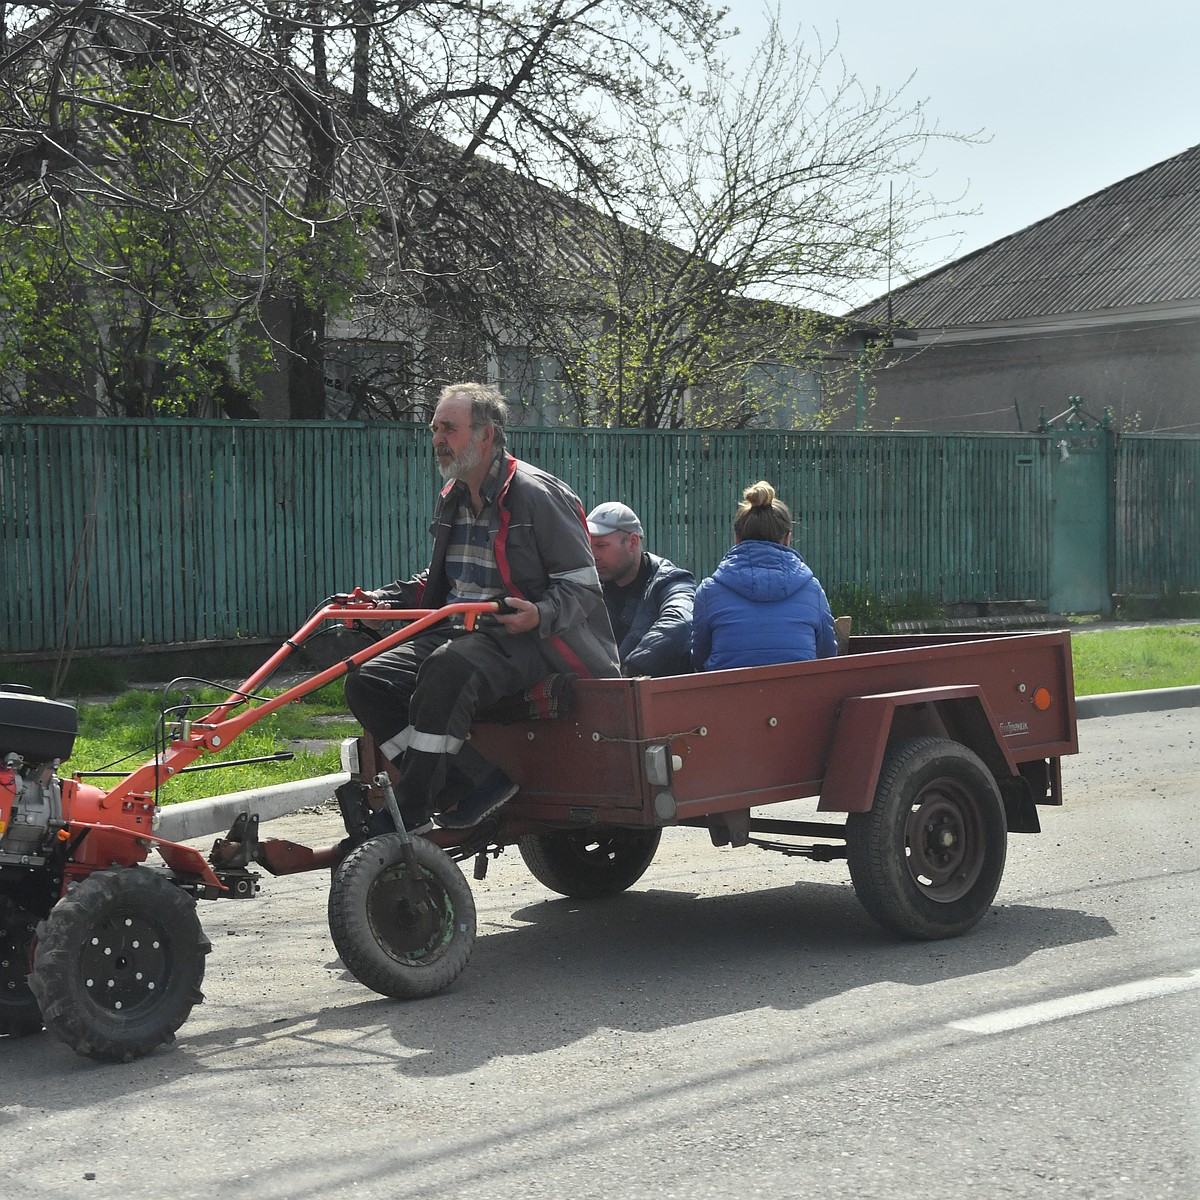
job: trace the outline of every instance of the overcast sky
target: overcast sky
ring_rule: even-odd
[[[986,145],[931,147],[924,164],[935,172],[930,184],[945,199],[968,187],[966,206],[980,211],[955,223],[961,234],[932,245],[926,267],[933,268],[1023,228],[1103,188],[1200,143],[1200,5],[1194,0],[1090,0],[1008,0],[1003,5],[927,0],[920,4],[859,0],[853,5],[815,4],[784,0],[781,9],[784,30],[818,31],[826,42],[839,35],[839,48],[849,70],[867,87],[895,88],[915,71],[907,96],[929,100],[928,112],[944,126],[965,132],[981,128],[992,138]],[[731,11],[726,23],[742,28],[743,35],[726,46],[735,63],[759,41],[775,5],[758,0],[725,0]]]

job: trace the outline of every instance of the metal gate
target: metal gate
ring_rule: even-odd
[[[1113,605],[1112,547],[1113,475],[1113,434],[1106,414],[1098,419],[1084,409],[1080,398],[1072,396],[1068,410],[1040,424],[1040,430],[1052,438],[1051,471],[1052,512],[1049,610],[1054,613],[1111,613]]]

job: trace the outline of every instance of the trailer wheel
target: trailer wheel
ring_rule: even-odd
[[[194,899],[165,877],[147,868],[134,867],[95,872],[69,890],[39,925],[30,986],[39,1003],[46,1027],[82,1055],[104,1062],[130,1062],[169,1042],[203,996],[201,989],[210,942],[201,930]]]
[[[589,899],[618,893],[629,888],[643,875],[655,856],[661,837],[661,828],[616,830],[560,831],[525,835],[518,840],[518,849],[526,865],[537,880],[551,890],[572,898]]]
[[[411,839],[419,874],[417,898],[410,894],[410,877],[404,861],[403,843],[396,834],[373,837],[348,855],[334,872],[328,905],[329,928],[338,953],[349,972],[365,986],[385,996],[407,999],[432,995],[447,987],[465,968],[473,950],[476,928],[476,912],[470,887],[455,863],[439,848],[422,836]]]
[[[998,889],[1005,862],[1007,829],[1002,801],[995,780],[978,756],[961,744],[948,739],[924,738],[901,741],[888,750],[870,812],[850,814],[847,821],[848,865],[856,893],[869,914],[889,931],[912,938],[932,939],[956,936],[973,927],[988,909]]]
[[[43,1023],[39,1005],[29,986],[28,980],[37,923],[36,918],[4,895],[0,900],[0,1035],[20,1037],[41,1031]]]

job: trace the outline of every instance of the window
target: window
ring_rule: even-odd
[[[821,372],[810,365],[801,366],[776,363],[754,363],[747,368],[743,380],[743,400],[747,408],[756,414],[751,424],[758,428],[791,429],[809,429],[817,426],[822,404]]]
[[[399,420],[421,419],[423,399],[413,379],[412,347],[406,342],[356,341],[330,341],[326,346],[325,373],[327,415],[331,419],[364,420],[376,419]]]
[[[531,347],[512,346],[501,349],[499,355],[499,387],[512,409],[512,421],[513,425],[550,426],[562,423],[567,406],[563,384],[561,363],[555,357],[538,353]]]

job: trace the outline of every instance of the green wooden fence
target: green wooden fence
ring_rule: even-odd
[[[436,476],[423,426],[386,424],[0,419],[0,652],[150,645],[286,634],[323,596],[355,585],[374,586],[425,565]],[[774,483],[797,517],[795,543],[830,591],[851,584],[888,599],[919,595],[946,604],[1020,599],[1046,601],[1052,507],[1049,439],[1033,435],[629,431],[514,429],[511,449],[569,481],[587,506],[620,497],[643,516],[649,548],[705,575],[731,541],[731,516],[744,486],[762,477]],[[1200,543],[1195,482],[1200,441],[1122,438],[1118,517],[1125,525],[1118,575],[1129,591],[1200,587]]]
[[[1116,531],[1115,548],[1117,592],[1125,595],[1159,597],[1172,592],[1200,590],[1200,438],[1149,434],[1123,437],[1118,444],[1116,459]]]
[[[588,504],[620,498],[633,506],[646,525],[648,547],[703,574],[710,572],[731,541],[733,512],[745,486],[763,477],[773,483],[796,517],[794,541],[828,589],[854,583],[886,599],[920,595],[946,603],[1033,598],[1046,595],[1050,473],[1038,438],[1015,435],[966,435],[752,432],[714,433],[639,431],[521,431],[513,435],[514,450],[570,481]]]

